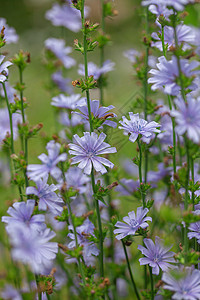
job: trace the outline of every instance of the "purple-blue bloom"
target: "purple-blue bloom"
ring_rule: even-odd
[[[89,240],[90,235],[91,236],[94,236],[94,230],[95,228],[92,222],[88,219],[86,219],[82,225],[77,227],[76,228],[78,243],[79,245],[83,247],[83,257],[86,262],[92,255],[97,256],[99,255],[99,250],[95,244]],[[76,247],[75,238],[75,237],[74,233],[70,233],[69,232],[68,237],[73,240],[68,244],[68,248],[72,248]],[[73,231],[73,226],[70,225],[68,228]]]
[[[65,153],[60,154],[60,149],[61,145],[52,140],[47,144],[46,148],[48,152],[48,157],[47,155],[43,153],[37,157],[41,160],[42,164],[31,164],[27,166],[27,175],[31,180],[36,181],[40,178],[44,178],[49,172],[51,176],[57,180],[61,177],[62,173],[60,169],[56,166],[59,162],[64,162],[67,158],[67,154]]]
[[[63,64],[66,69],[68,69],[75,65],[76,63],[76,61],[67,54],[70,54],[72,52],[72,48],[70,47],[65,47],[65,42],[63,39],[49,38],[45,41],[45,46],[47,50],[51,51]]]
[[[190,267],[186,267],[184,271],[183,267],[172,271],[168,273],[164,273],[162,277],[162,282],[163,280],[165,284],[162,288],[167,289],[173,292],[174,292],[172,299],[177,300],[196,300],[200,299],[200,271],[196,269],[194,269]]]
[[[177,99],[175,101],[176,106],[176,110],[171,111],[171,116],[175,117],[176,122],[177,124],[176,128],[176,132],[178,135],[182,135],[186,133],[187,133],[188,138],[192,140],[195,143],[199,143],[200,139],[200,98],[195,99],[188,94],[187,97],[187,103],[185,102],[181,96]]]
[[[95,64],[93,62],[89,62],[88,65],[88,76],[93,76],[95,80],[98,80],[102,75],[114,70],[115,64],[116,63],[109,61],[111,60],[108,60],[103,63],[102,67],[99,67]],[[79,66],[78,73],[79,75],[84,76],[85,76],[85,68],[83,64],[80,64]]]
[[[115,147],[110,147],[110,145],[109,144],[104,142],[106,136],[103,132],[98,136],[96,133],[92,132],[91,134],[88,132],[84,132],[84,136],[80,138],[77,134],[73,136],[76,143],[77,144],[74,144],[70,143],[69,146],[71,150],[69,150],[69,154],[75,155],[76,156],[72,158],[72,164],[76,164],[79,163],[78,167],[85,170],[83,172],[89,175],[91,173],[92,167],[98,172],[105,174],[107,171],[105,167],[103,165],[108,166],[106,167],[113,168],[115,164],[111,163],[108,159],[98,156],[102,154],[115,153],[117,152]]]
[[[154,183],[158,182],[164,178],[165,176],[170,175],[171,172],[173,168],[171,167],[167,167],[163,164],[165,163],[159,163],[158,166],[158,171],[149,171],[147,174],[147,181],[150,182],[156,182]]]
[[[168,61],[166,59],[164,56],[162,56],[158,58],[159,63],[156,65],[158,69],[159,70],[153,69],[152,69],[148,72],[153,75],[152,76],[152,77],[148,79],[148,83],[152,83],[153,84],[151,88],[154,91],[158,89],[159,89],[165,93],[168,94],[175,96],[178,95],[181,89],[180,85],[176,82],[179,77],[179,71],[178,67],[177,58],[174,56],[172,56],[172,60]],[[187,89],[192,89],[190,90],[197,88],[196,84],[194,82],[195,75],[199,74],[199,71],[195,70],[199,65],[200,63],[196,61],[188,62],[188,60],[186,59],[182,59],[180,60],[181,70],[185,77],[189,78],[193,78],[192,82],[187,87]]]
[[[60,124],[61,124],[68,127],[76,127],[78,125],[82,124],[82,119],[79,115],[75,114],[73,114],[66,112],[61,112],[59,115],[59,120]]]
[[[53,238],[54,238],[56,234],[48,228],[43,231],[34,230],[28,227],[22,226],[8,227],[8,232],[10,237],[10,241],[12,245],[12,255],[13,259],[29,265],[34,273],[43,273],[44,269],[52,265],[52,260],[56,258],[56,254],[58,251],[58,244],[54,242],[48,242]]]
[[[129,235],[135,235],[136,231],[140,228],[146,229],[149,225],[147,222],[148,221],[152,221],[152,218],[150,217],[145,217],[149,211],[149,209],[141,207],[139,207],[137,208],[137,212],[136,216],[134,211],[128,213],[128,216],[124,217],[123,220],[125,222],[116,221],[118,222],[114,225],[119,228],[114,230],[114,234],[119,234],[115,237],[119,240],[120,240]]]
[[[73,188],[74,190],[78,190],[79,194],[87,193],[86,192],[88,188],[87,186],[86,186],[89,181],[90,183],[90,178],[86,175],[83,172],[80,168],[76,167],[70,167],[66,173],[65,172],[65,177],[67,188]]]
[[[124,135],[130,135],[129,138],[129,139],[131,142],[135,142],[139,135],[140,133],[143,137],[147,138],[151,137],[153,133],[158,133],[161,131],[160,130],[156,128],[161,126],[157,123],[153,121],[148,123],[146,120],[142,119],[139,118],[139,114],[133,114],[133,112],[129,112],[130,121],[124,115],[122,118],[123,121],[119,121],[119,123],[123,126],[119,126],[119,129],[123,129],[124,131]]]
[[[176,28],[177,37],[178,43],[179,45],[184,44],[183,50],[189,47],[188,43],[189,44],[194,44],[195,40],[195,34],[194,30],[190,27],[186,25],[182,24],[178,24]],[[174,28],[169,26],[165,26],[164,29],[164,43],[169,47],[167,48],[169,51],[170,47],[175,47]],[[154,42],[152,42],[152,47],[156,47],[157,48],[161,51],[163,51],[163,49],[162,42],[160,37],[161,35],[161,31],[158,32],[160,33],[152,33],[152,38],[158,41]]]
[[[63,95],[65,94],[61,94],[57,96],[52,98],[52,100],[51,105],[57,107],[64,108],[68,109],[73,110],[79,105],[80,105],[84,102],[84,98],[83,97],[82,99],[80,94],[73,94],[69,96]]]
[[[184,10],[185,6],[186,5],[190,3],[194,3],[194,0],[143,0],[141,5],[148,6],[152,4],[157,5],[164,5],[168,7],[173,7],[175,10],[180,11]]]
[[[9,116],[7,108],[2,108],[4,109],[0,109],[0,146],[2,143],[3,139],[5,139],[8,132],[9,136],[10,134],[10,123]],[[16,140],[18,136],[18,123],[21,123],[21,114],[17,113],[13,113],[12,116],[13,126],[13,130],[14,140]]]
[[[64,78],[62,74],[62,71],[56,71],[58,72],[53,73],[51,78],[52,78],[53,81],[58,87],[61,91],[66,93],[70,95],[73,93],[73,87],[71,83],[71,79],[69,78]]]
[[[8,99],[10,103],[14,103],[14,94],[15,96],[17,91],[10,85],[8,81],[6,81],[5,84],[6,91]],[[2,86],[0,86],[0,93],[3,98],[5,98],[5,95],[4,90]]]
[[[137,59],[137,58],[141,56],[141,53],[138,51],[134,49],[130,49],[123,52],[124,57],[128,58],[131,63],[134,64],[136,63]]]
[[[159,237],[155,237],[155,245],[151,239],[146,238],[143,240],[146,247],[146,248],[140,245],[139,244],[138,248],[142,253],[145,257],[139,259],[140,265],[145,265],[147,264],[152,267],[152,273],[156,275],[159,275],[160,267],[162,271],[168,271],[169,268],[173,268],[175,267],[169,263],[175,263],[175,259],[173,257],[175,253],[171,251],[169,251],[172,247],[173,246],[166,248],[160,243],[160,241]]]
[[[200,221],[193,223],[190,224],[188,228],[191,231],[189,232],[188,233],[188,237],[189,239],[196,238],[197,241],[200,245]],[[200,215],[200,211],[197,205],[196,204],[196,208],[197,210],[193,212],[193,214],[198,215]]]
[[[6,44],[17,43],[19,37],[18,36],[16,33],[15,29],[11,27],[8,26],[6,22],[6,19],[4,18],[0,18],[0,30],[4,27],[5,27],[4,34],[5,36],[4,37],[6,41]]]
[[[2,299],[7,300],[23,300],[22,295],[21,297],[20,292],[11,285],[10,284],[6,284],[4,288],[1,293],[1,295]]]
[[[165,2],[161,3],[154,5],[156,4],[151,4],[149,7],[149,11],[153,14],[155,14],[158,18],[161,14],[162,15],[168,20],[168,17],[173,14],[173,10],[172,9],[168,9],[164,3]]]
[[[30,186],[26,188],[26,194],[29,195],[36,195],[39,199],[39,201],[38,206],[39,210],[47,211],[47,207],[52,213],[56,214],[60,214],[63,210],[62,206],[64,203],[63,198],[62,200],[61,196],[56,194],[55,191],[59,189],[53,184],[50,184],[52,185],[47,184],[48,179],[48,175],[45,175],[43,179],[41,178],[35,181],[37,187]]]
[[[14,65],[9,61],[7,61],[3,62],[3,61],[5,57],[4,55],[0,55],[0,81],[1,83],[5,81],[7,78],[9,73],[8,68],[9,67],[12,65]]]
[[[121,178],[123,179],[120,179],[119,184],[115,189],[115,191],[119,192],[121,195],[125,195],[128,196],[133,195],[134,192],[137,191],[140,185],[139,181],[136,181],[132,179]]]
[[[103,121],[103,122],[101,125],[101,126],[106,125],[116,128],[117,125],[116,122],[110,120],[110,118],[116,117],[116,114],[109,112],[109,111],[115,107],[112,105],[107,106],[109,107],[100,106],[99,100],[90,100],[90,105],[92,117],[94,119],[99,119]],[[89,117],[88,110],[87,102],[85,99],[84,103],[78,104],[76,108],[77,109],[81,112],[75,112],[73,113],[77,114],[82,117],[83,120],[89,121]]]
[[[51,21],[54,26],[63,26],[74,32],[78,32],[81,28],[82,27],[81,20],[81,16],[80,11],[71,6],[72,2],[69,0],[66,4],[60,5],[56,3],[55,5],[54,3],[52,9],[47,11],[45,17],[49,20]]]
[[[13,204],[13,207],[9,207],[7,211],[7,213],[11,216],[3,216],[2,218],[2,222],[7,223],[6,228],[10,227],[14,227],[17,225],[21,225],[26,227],[30,227],[31,229],[38,230],[42,230],[46,228],[45,221],[45,216],[41,214],[33,215],[32,215],[34,210],[35,204],[35,200],[27,200],[27,202],[17,202]]]

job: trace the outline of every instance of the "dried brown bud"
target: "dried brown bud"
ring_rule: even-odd
[[[78,39],[75,39],[74,41],[74,45],[77,46],[78,44]]]
[[[181,19],[182,17],[182,19],[188,16],[189,14],[189,13],[185,11],[179,15]]]
[[[159,289],[163,284],[164,282],[161,280],[159,280],[155,286],[155,287]]]
[[[5,35],[4,30],[5,32],[5,27],[3,25],[1,32],[0,33],[0,37],[3,38],[4,38]]]
[[[113,113],[109,113],[107,114],[103,117],[99,119],[104,120],[105,120],[110,117],[112,117],[113,119],[114,115]]]
[[[30,54],[31,53],[27,52],[27,58],[26,62],[29,63],[31,62],[31,59]]]
[[[169,49],[171,52],[175,52],[176,51],[176,47],[172,46],[170,46]]]
[[[92,210],[82,215],[85,219],[92,215],[93,215],[94,211]]]
[[[90,22],[91,21],[87,20],[84,25],[86,28],[89,28],[90,24]]]
[[[180,179],[178,174],[176,173],[174,173],[174,179],[178,181],[180,180],[178,179]]]
[[[106,285],[110,285],[110,281],[109,278],[105,278],[104,281],[105,286]]]
[[[53,268],[52,269],[50,273],[50,276],[53,277],[56,272],[57,271],[55,267]]]
[[[112,190],[114,187],[118,186],[118,182],[116,181],[114,182],[108,186],[107,187],[108,190]]]
[[[69,251],[68,250],[68,249],[65,245],[58,243],[58,247],[64,251],[65,252]]]
[[[72,81],[72,85],[75,87],[77,86],[75,85],[80,85],[80,81],[78,80],[74,80],[76,81]]]
[[[59,139],[58,135],[54,134],[53,133],[52,137],[57,143],[59,140]]]
[[[164,106],[162,105],[157,105],[154,109],[154,111],[156,111]]]
[[[131,240],[127,240],[126,239],[125,244],[127,247],[131,246],[132,242]]]
[[[61,193],[64,194],[66,192],[67,188],[67,184],[68,183],[64,182],[61,188]]]

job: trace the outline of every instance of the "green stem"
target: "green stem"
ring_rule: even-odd
[[[144,85],[144,115],[146,121],[147,119],[147,110],[148,92],[148,71],[149,67],[148,63],[149,59],[149,43],[147,43],[146,47],[145,64],[145,68]],[[148,152],[146,149],[144,157],[144,179],[145,183],[147,182],[148,164]],[[149,34],[149,11],[147,6],[146,9],[146,33]]]
[[[100,273],[101,277],[104,277],[104,273],[103,256],[103,235],[102,231],[101,218],[100,213],[98,200],[94,199],[96,212],[97,214],[98,227],[99,231],[99,247],[100,253],[99,257],[100,263]],[[87,52],[87,36],[86,32],[85,25],[84,8],[85,0],[82,0],[81,15],[82,24],[83,34],[84,55],[85,77],[85,81],[89,80],[88,79],[88,71]],[[90,127],[90,133],[93,132],[93,127],[91,111],[90,103],[89,90],[86,90],[86,94],[88,111]],[[95,193],[95,182],[93,169],[92,168],[91,176],[93,192],[94,195]]]
[[[132,271],[131,269],[129,260],[125,244],[124,243],[122,239],[122,243],[125,255],[128,268],[129,272],[129,273],[133,287],[137,298],[139,300],[141,299],[138,291],[137,288],[136,284],[133,277]]]
[[[153,278],[152,269],[149,265],[150,280],[151,284],[151,300],[154,300],[154,283]]]
[[[51,299],[49,294],[47,293],[46,292],[46,296],[48,300],[50,300]]]
[[[149,51],[149,45],[147,42],[146,49],[145,62],[145,66],[144,83],[144,113],[145,121],[147,118],[147,105],[148,89],[148,67]],[[149,18],[148,5],[146,8],[146,32],[148,35],[149,31]]]
[[[21,104],[21,108],[22,120],[24,124],[25,122],[25,114],[24,110],[23,93],[22,87],[23,83],[23,72],[20,66],[19,69],[20,85],[21,86],[20,95]],[[22,149],[24,153],[25,156],[26,166],[28,165],[28,142],[27,137],[22,137]],[[26,170],[24,170],[24,174],[26,186],[27,188],[29,184],[28,183],[28,179],[26,174]]]
[[[139,136],[137,139],[137,142],[139,150],[139,172],[140,188],[141,193],[143,204],[143,208],[147,207],[146,206],[145,199],[145,195],[142,191],[141,186],[143,184],[142,175],[142,151]]]
[[[38,285],[39,281],[39,275],[35,274],[35,279],[38,291],[38,300],[42,300],[42,295],[40,291],[39,293],[39,283]]]
[[[88,69],[87,52],[87,36],[85,28],[85,24],[84,9],[85,0],[82,0],[81,15],[82,24],[83,36],[84,55],[84,59],[85,75],[85,81],[89,80],[88,79]],[[86,95],[88,111],[90,127],[90,133],[93,132],[93,127],[91,111],[90,101],[89,90],[86,90]]]
[[[94,199],[95,203],[95,207],[97,215],[97,219],[99,232],[99,247],[100,253],[99,257],[100,269],[100,276],[103,277],[104,277],[104,271],[103,254],[103,236],[101,220],[99,205],[99,203],[97,199]],[[95,194],[95,184],[94,171],[92,167],[91,175],[91,179],[93,191],[93,194]]]
[[[25,115],[24,111],[23,96],[23,92],[22,88],[21,89],[20,92],[21,107],[22,119],[23,123],[25,123]],[[19,72],[20,82],[20,86],[22,87],[23,83],[23,73],[21,68],[19,66]]]
[[[101,0],[101,9],[102,13],[101,18],[101,24],[102,34],[106,33],[105,32],[105,22],[104,5],[104,0]],[[103,107],[104,103],[104,101],[103,97],[104,99],[103,90],[103,79],[101,75],[99,79],[100,96],[100,102]],[[104,46],[101,46],[100,49],[100,65],[102,68],[104,61]]]
[[[67,204],[69,213],[73,228],[73,230],[75,238],[76,248],[78,248],[78,240],[77,236],[76,227],[74,222],[73,215],[70,203],[70,199],[67,199]],[[83,269],[81,260],[80,259],[79,257],[78,259],[78,263],[79,269],[83,282],[84,286],[86,284],[85,277]]]
[[[175,125],[175,121],[173,117],[171,118],[172,122],[173,136],[173,170],[175,174],[176,172],[176,140]],[[161,38],[162,42],[163,54],[165,57],[166,59],[166,51],[164,37],[164,27],[162,24],[162,33]],[[170,95],[166,96],[168,97],[168,102],[170,110],[171,112],[172,108],[172,100]]]
[[[9,102],[8,99],[7,93],[4,81],[3,84],[2,82],[5,97],[8,110],[9,116],[10,127],[11,137],[11,154],[12,154],[16,153],[14,151],[14,143],[13,126],[12,115]],[[20,200],[23,201],[23,196],[22,191],[20,186],[18,186],[18,190],[20,195]],[[14,164],[14,173],[15,171],[15,162]]]
[[[176,54],[177,59],[177,63],[179,72],[179,77],[181,89],[181,93],[184,100],[186,101],[186,99],[184,87],[182,76],[182,72],[181,68],[180,59],[179,55]],[[172,19],[174,31],[174,36],[176,49],[177,51],[179,47],[178,42],[176,27],[176,12],[174,11],[173,19]]]
[[[195,182],[194,181],[194,161],[192,155],[191,158],[191,168],[192,180],[193,186]],[[192,198],[193,210],[195,210],[194,205],[195,207],[195,195],[193,191],[192,192]]]
[[[11,136],[11,151],[13,155],[14,153],[14,143],[13,128],[12,114],[11,112],[10,105],[9,103],[6,89],[5,84],[6,83],[2,82],[4,92],[7,106],[9,115],[10,128]]]

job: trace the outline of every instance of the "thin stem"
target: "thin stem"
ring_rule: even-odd
[[[22,84],[23,86],[23,72],[20,66],[19,69],[20,85],[21,86],[20,95],[21,104],[21,108],[22,120],[24,124],[25,122],[25,114],[24,110],[23,95]],[[22,137],[22,149],[24,152],[25,157],[26,165],[28,165],[28,141],[26,137]],[[28,179],[26,173],[26,169],[24,172],[26,186],[27,188],[29,184],[28,183]]]
[[[175,174],[176,172],[176,140],[175,125],[175,121],[173,117],[171,118],[172,122],[173,136],[173,170]],[[162,24],[162,33],[161,38],[162,42],[163,54],[165,57],[166,59],[166,51],[164,37],[164,27]],[[172,109],[172,100],[170,95],[167,95],[168,99],[168,102],[169,106],[171,112]]]
[[[11,136],[11,151],[13,155],[14,153],[14,143],[13,130],[13,126],[12,115],[9,102],[8,99],[7,93],[6,89],[5,84],[6,83],[2,82],[4,92],[7,106],[9,115],[10,128]]]
[[[152,269],[149,265],[150,280],[151,284],[151,300],[154,300],[154,283],[153,278]]]
[[[149,45],[147,42],[146,49],[145,62],[145,66],[144,83],[144,113],[145,121],[147,118],[147,105],[148,89],[148,67],[149,51]],[[148,7],[146,7],[146,29],[147,35],[149,32],[149,16]]]
[[[23,98],[23,91],[21,87],[20,94],[21,106],[22,120],[24,124],[25,122],[25,115],[24,111]],[[21,68],[19,66],[19,70],[20,84],[22,88],[23,82],[23,73]]]
[[[99,257],[100,269],[100,273],[101,277],[104,277],[104,271],[103,254],[103,236],[101,220],[99,205],[99,203],[97,199],[94,199],[95,203],[95,207],[97,215],[97,219],[99,232],[99,247],[100,253]],[[93,168],[92,167],[91,175],[91,179],[93,191],[93,194],[95,194],[95,181]]]
[[[143,82],[144,88],[144,115],[146,121],[147,119],[147,110],[148,92],[148,71],[149,67],[148,63],[149,59],[149,43],[147,43],[146,46],[145,64],[145,68],[144,83]],[[148,164],[148,152],[149,151],[145,150],[144,159],[144,179],[145,183],[147,182]],[[149,34],[149,11],[147,6],[146,9],[146,33]]]
[[[104,0],[101,0],[101,9],[102,13],[101,18],[101,24],[102,34],[106,33],[105,32],[105,22],[104,5]],[[103,88],[103,80],[102,76],[100,76],[99,81],[100,97],[100,102],[103,107],[104,103],[104,101],[103,97],[104,99]],[[102,68],[104,61],[104,46],[101,46],[100,49],[100,65]]]
[[[185,145],[186,149],[187,161],[187,171],[185,187],[185,194],[184,209],[187,210],[188,208],[189,191],[188,190],[189,178],[190,168],[190,164],[189,147],[188,140],[186,134],[184,136]],[[185,93],[184,86],[182,78],[182,72],[181,68],[180,59],[179,55],[176,55],[179,74],[180,83],[181,89],[181,93],[183,98],[185,102],[187,102]],[[176,13],[174,10],[173,21],[174,34],[176,50],[177,49],[179,48],[177,35],[176,28]],[[187,231],[187,227],[185,227],[184,230],[184,240],[185,250],[187,253],[188,249],[188,244]]]
[[[186,97],[185,94],[183,81],[182,76],[182,72],[181,68],[180,59],[179,55],[176,55],[177,59],[177,63],[179,72],[179,77],[181,89],[181,93],[184,100],[186,101]],[[177,50],[179,46],[178,41],[176,27],[176,12],[174,11],[173,19],[172,19],[174,31],[174,35],[176,50]]]
[[[191,168],[192,180],[193,186],[194,184],[194,161],[192,155],[191,158]],[[192,198],[193,210],[195,210],[194,205],[195,207],[195,195],[193,191],[192,192]]]
[[[65,194],[63,196],[67,203],[68,210],[71,221],[72,227],[73,225],[73,229],[75,240],[76,247],[77,249],[79,245],[78,244],[78,240],[76,228],[74,221],[73,215],[72,211],[69,197]],[[78,262],[78,265],[79,269],[82,279],[84,285],[86,284],[84,272],[82,265],[82,261],[81,261],[80,257],[77,258]],[[61,161],[61,168],[63,180],[65,183],[65,177],[63,164]]]
[[[48,300],[50,300],[51,299],[49,294],[46,292],[46,296]]]
[[[67,199],[67,204],[69,213],[73,228],[73,230],[75,238],[76,248],[78,248],[78,240],[77,236],[76,227],[74,222],[73,215],[70,203],[70,201],[71,200]],[[86,284],[85,277],[82,265],[80,258],[78,258],[78,264],[80,272],[83,282],[84,286]]]
[[[142,183],[143,185],[142,174],[142,151],[139,137],[138,136],[137,140],[139,151],[139,172],[140,188],[141,194],[143,203],[143,207],[144,209],[146,205],[145,200],[145,194],[142,192],[141,187]]]
[[[129,273],[133,287],[137,298],[139,300],[141,299],[138,291],[137,288],[136,284],[133,277],[132,271],[131,269],[129,260],[127,252],[126,247],[123,241],[122,242],[122,243],[125,255],[128,268],[129,272]]]
[[[103,235],[102,231],[101,218],[100,213],[98,200],[94,199],[97,216],[98,225],[99,233],[99,247],[100,253],[99,257],[100,263],[100,273],[101,277],[104,277],[104,273],[103,256]],[[85,0],[82,0],[81,15],[82,24],[83,34],[84,55],[85,77],[85,81],[89,80],[88,79],[88,71],[87,52],[87,37],[85,25],[84,8]],[[90,127],[90,133],[93,132],[93,127],[91,110],[90,103],[89,90],[86,90],[86,94],[88,111]],[[91,176],[93,192],[93,196],[95,193],[95,182],[93,169],[92,168]]]
[[[35,279],[38,291],[38,300],[42,300],[42,294],[39,290],[39,283],[38,285],[39,281],[39,275],[35,274]]]
[[[85,0],[82,0],[81,17],[82,22],[83,36],[84,55],[84,59],[85,75],[85,81],[89,80],[88,79],[88,69],[87,52],[87,36],[85,28],[85,23],[84,10],[84,6]],[[93,132],[93,127],[91,111],[90,102],[89,90],[86,90],[86,95],[89,118],[90,128],[90,133]]]

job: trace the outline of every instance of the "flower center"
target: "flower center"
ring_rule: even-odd
[[[89,158],[93,158],[91,157],[95,156],[95,151],[91,150],[87,152],[88,159]]]
[[[136,220],[131,220],[130,222],[132,227],[136,227],[140,225],[139,224]]]

